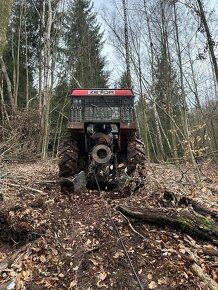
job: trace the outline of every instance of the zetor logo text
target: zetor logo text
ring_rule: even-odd
[[[89,89],[88,94],[93,95],[114,95],[115,93],[115,91],[113,90],[90,90]]]

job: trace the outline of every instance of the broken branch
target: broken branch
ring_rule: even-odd
[[[4,184],[5,186],[9,186],[18,188],[22,188],[35,192],[39,193],[44,195],[48,193],[45,192],[31,187],[24,186],[19,184],[9,183],[8,182],[4,180],[0,180],[0,183]]]

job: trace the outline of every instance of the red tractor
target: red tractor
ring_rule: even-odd
[[[88,182],[92,182],[97,175],[98,182],[111,183],[115,183],[116,177],[119,176],[121,170],[125,169],[127,174],[131,174],[135,169],[137,164],[145,162],[145,155],[144,144],[140,139],[136,137],[137,126],[134,105],[134,96],[132,90],[128,89],[76,89],[72,91],[70,103],[70,115],[68,125],[68,129],[70,132],[70,137],[62,144],[60,152],[59,169],[59,177],[68,177],[73,176],[81,171],[85,172]]]

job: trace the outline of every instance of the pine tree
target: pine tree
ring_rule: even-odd
[[[121,89],[123,88],[127,88],[128,86],[128,79],[127,72],[125,71],[121,74],[120,78],[117,83],[117,87]]]
[[[70,74],[70,79],[72,86],[77,87],[79,83],[83,87],[98,87],[100,88],[107,87],[107,82],[108,74],[105,70],[106,59],[101,54],[103,43],[103,34],[100,30],[100,26],[97,21],[96,14],[92,12],[93,8],[93,5],[90,0],[75,0],[69,9],[68,16],[68,31],[66,34],[66,42],[68,62]]]
[[[167,50],[165,45],[163,45],[160,56],[157,63],[156,71],[155,92],[157,107],[158,114],[160,118],[161,131],[164,149],[165,157],[171,157],[178,158],[178,151],[179,147],[178,142],[178,128],[181,124],[181,93],[178,86],[177,82],[176,75],[172,67]]]

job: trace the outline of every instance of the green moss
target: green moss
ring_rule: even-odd
[[[187,228],[192,228],[192,224],[188,218],[183,217],[179,217],[178,220],[180,222],[183,229],[189,227]]]
[[[214,227],[213,226],[211,219],[208,217],[202,216],[204,215],[199,214],[194,211],[194,215],[200,219],[201,221],[201,225],[202,229],[210,231],[208,230],[210,230]]]
[[[212,223],[213,222],[209,219],[211,218],[205,217],[203,217],[203,228],[206,230],[211,230],[213,226]]]

